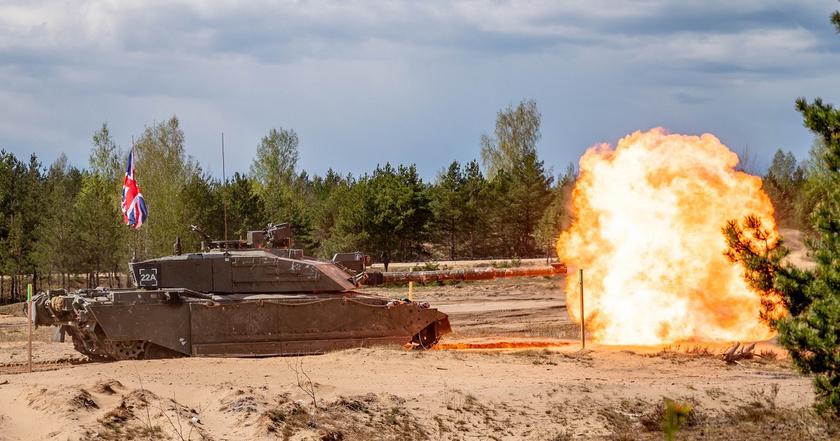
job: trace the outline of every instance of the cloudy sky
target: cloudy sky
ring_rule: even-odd
[[[63,152],[79,167],[86,164],[91,134],[105,121],[123,148],[148,125],[177,114],[185,131],[188,152],[213,174],[220,176],[219,137],[224,130],[230,170],[246,171],[260,137],[273,127],[293,128],[300,135],[301,166],[312,173],[322,173],[329,167],[359,174],[383,162],[416,163],[423,176],[431,177],[451,161],[477,158],[480,134],[492,131],[497,110],[525,99],[536,99],[544,119],[539,154],[557,173],[594,143],[611,142],[634,130],[662,126],[675,133],[714,133],[736,152],[747,148],[766,164],[775,149],[782,147],[804,157],[813,139],[792,106],[796,96],[819,97],[840,104],[840,38],[829,24],[829,14],[840,6],[835,0],[531,1],[527,2],[481,1],[364,2],[360,1],[65,1],[0,0],[0,148],[25,156],[35,153],[47,164]]]

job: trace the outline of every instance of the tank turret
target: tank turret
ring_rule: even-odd
[[[356,287],[346,269],[333,263],[304,256],[303,250],[292,248],[294,242],[289,224],[268,225],[265,230],[249,231],[246,240],[224,241],[211,241],[193,225],[192,229],[203,236],[202,251],[156,258],[128,264],[136,286],[147,289],[180,288],[221,295],[239,293],[243,294],[260,293],[266,294],[287,293],[324,293],[349,291]]]

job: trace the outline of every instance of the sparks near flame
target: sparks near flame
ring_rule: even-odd
[[[762,189],[760,178],[734,170],[739,158],[713,135],[691,136],[667,133],[658,127],[647,132],[636,132],[621,139],[615,149],[605,143],[591,148],[580,159],[580,173],[572,195],[573,224],[558,239],[558,257],[571,266],[584,268],[585,312],[591,339],[606,344],[652,345],[692,340],[763,340],[773,335],[759,319],[760,297],[743,281],[743,269],[724,255],[726,244],[722,229],[728,220],[755,214],[776,235],[773,206]],[[571,271],[565,287],[569,314],[579,322],[580,311],[578,274]]]

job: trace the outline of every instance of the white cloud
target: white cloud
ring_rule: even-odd
[[[320,171],[332,165],[344,170],[367,170],[372,161],[417,161],[428,176],[455,156],[462,160],[476,156],[478,135],[491,128],[495,110],[523,98],[536,98],[550,127],[545,127],[545,143],[580,149],[630,125],[660,125],[659,119],[674,119],[676,125],[698,121],[714,126],[711,105],[753,110],[755,95],[760,89],[764,105],[789,102],[798,84],[837,78],[840,64],[825,2],[703,1],[522,1],[349,2],[345,1],[77,1],[0,2],[0,100],[0,146],[27,154],[33,150],[49,158],[64,149],[74,161],[85,161],[90,133],[104,120],[112,121],[123,145],[145,125],[177,113],[184,123],[192,152],[208,165],[215,156],[216,133],[224,129],[244,147],[238,168],[247,169],[248,151],[271,126],[291,126],[301,131],[304,165]],[[792,118],[784,138],[794,140],[803,137],[799,122]],[[635,101],[648,96],[667,97],[649,103],[650,110],[640,109]],[[601,128],[590,122],[605,114],[611,116]]]

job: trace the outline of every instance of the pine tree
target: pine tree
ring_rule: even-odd
[[[796,103],[797,110],[803,114],[805,126],[819,136],[824,146],[818,162],[825,169],[817,170],[816,176],[826,185],[824,197],[817,203],[811,215],[811,222],[816,239],[809,244],[816,262],[816,268],[811,271],[802,270],[783,261],[788,252],[760,223],[756,217],[748,217],[742,222],[730,221],[724,230],[729,246],[728,256],[745,267],[747,282],[762,294],[762,317],[778,330],[780,343],[788,350],[795,365],[804,373],[813,375],[818,409],[840,415],[840,111],[816,98],[810,103],[801,97]],[[840,32],[840,12],[836,12],[832,19]]]
[[[10,242],[11,226],[15,200],[15,191],[16,169],[19,163],[14,155],[3,150],[0,154],[0,303],[11,301],[13,296],[12,279],[12,256]]]
[[[573,164],[569,164],[564,175],[560,178],[556,187],[552,189],[551,202],[546,209],[535,230],[535,238],[536,242],[544,252],[548,259],[555,251],[556,240],[562,230],[569,226],[571,220],[569,211],[567,207],[570,202],[571,194],[576,178],[575,168]]]
[[[50,286],[54,286],[50,280],[53,273],[59,273],[56,285],[63,288],[69,288],[68,275],[77,265],[77,254],[66,252],[77,242],[76,237],[78,230],[76,224],[68,220],[68,210],[47,210],[43,213],[42,222],[37,233],[38,239],[36,249],[41,273],[46,275],[47,282]],[[82,174],[78,169],[68,166],[67,156],[61,155],[50,167],[45,178],[44,198],[46,207],[59,207],[73,204],[81,188]]]
[[[35,289],[38,289],[39,275],[39,255],[36,244],[38,238],[36,234],[40,227],[43,206],[44,182],[40,164],[35,155],[31,156],[27,164],[3,150],[0,154],[0,183],[4,189],[0,193],[0,262],[3,266],[0,272],[9,276],[10,299],[14,300],[22,298],[27,283],[33,283]]]
[[[329,258],[338,252],[353,250],[356,242],[354,232],[343,230],[340,226],[344,214],[353,213],[357,208],[357,202],[352,196],[352,190],[356,183],[352,175],[342,176],[330,168],[323,178],[316,176],[313,180],[312,187],[315,196],[312,237],[318,257]]]
[[[445,245],[449,259],[454,261],[458,254],[458,248],[460,244],[461,233],[464,229],[464,211],[466,200],[464,189],[466,181],[458,161],[453,161],[447,169],[439,174],[436,182],[431,191],[431,208],[434,214],[435,222],[435,235],[439,242]]]
[[[816,136],[809,152],[809,157],[802,165],[805,176],[805,178],[795,203],[796,220],[803,230],[809,233],[812,232],[812,226],[810,222],[810,217],[818,203],[825,199],[830,188],[830,176],[828,172],[828,168],[824,161],[825,151],[826,145],[819,136]]]
[[[74,205],[72,219],[78,232],[73,249],[79,260],[79,265],[88,275],[88,287],[95,287],[103,285],[100,276],[103,271],[110,270],[110,266],[116,259],[117,250],[113,246],[115,230],[112,226],[118,222],[118,215],[111,203],[112,193],[111,182],[101,175],[86,171],[82,178],[81,189]]]
[[[93,134],[91,152],[89,156],[90,173],[98,178],[89,185],[103,186],[92,191],[103,197],[97,202],[102,205],[95,210],[104,216],[96,221],[96,228],[102,229],[98,233],[99,239],[103,241],[102,248],[107,251],[102,255],[101,269],[109,272],[108,282],[110,286],[119,286],[120,282],[117,276],[125,266],[128,259],[129,251],[126,240],[129,232],[123,223],[120,205],[121,201],[124,172],[120,163],[120,150],[112,138],[107,124],[103,123],[100,129]],[[97,272],[96,278],[100,277]]]
[[[428,226],[432,219],[432,214],[429,205],[428,190],[417,174],[415,166],[400,166],[396,169],[387,162],[384,167],[377,167],[372,174],[363,176],[353,187],[340,211],[336,227],[336,238],[343,244],[352,245],[363,251],[368,252],[384,264],[386,269],[393,260],[415,258],[423,254],[422,244],[427,237]]]
[[[780,148],[775,154],[771,164],[763,180],[763,185],[775,208],[776,217],[780,224],[798,227],[796,205],[800,197],[805,180],[805,170],[797,164],[797,160],[791,152],[784,153]]]
[[[213,238],[221,239],[224,235],[224,208],[223,204],[224,190],[220,183],[206,174],[196,165],[191,173],[186,176],[186,181],[183,186],[180,198],[184,208],[184,225],[196,225]],[[181,238],[182,250],[194,250],[200,248],[200,238],[193,234],[187,234]],[[227,213],[230,219],[231,213],[230,206]]]
[[[229,196],[228,205],[229,228],[232,234],[236,237],[244,236],[248,231],[264,228],[270,221],[265,214],[265,207],[262,200],[256,193],[253,182],[243,175],[237,172],[228,184],[228,192]]]
[[[518,256],[528,256],[533,254],[536,249],[534,234],[537,225],[551,201],[551,186],[554,179],[546,174],[543,161],[537,159],[536,150],[524,155],[521,161],[514,166],[512,172],[512,181],[510,197],[511,205],[509,210],[504,211],[509,215],[507,220],[514,229],[513,235],[508,238],[515,240],[514,253]]]
[[[473,160],[465,165],[463,175],[463,183],[461,189],[463,196],[463,206],[461,212],[461,226],[464,243],[463,249],[467,250],[471,259],[486,252],[486,239],[490,227],[485,209],[487,202],[484,198],[486,194],[487,181],[483,175],[477,161]]]

